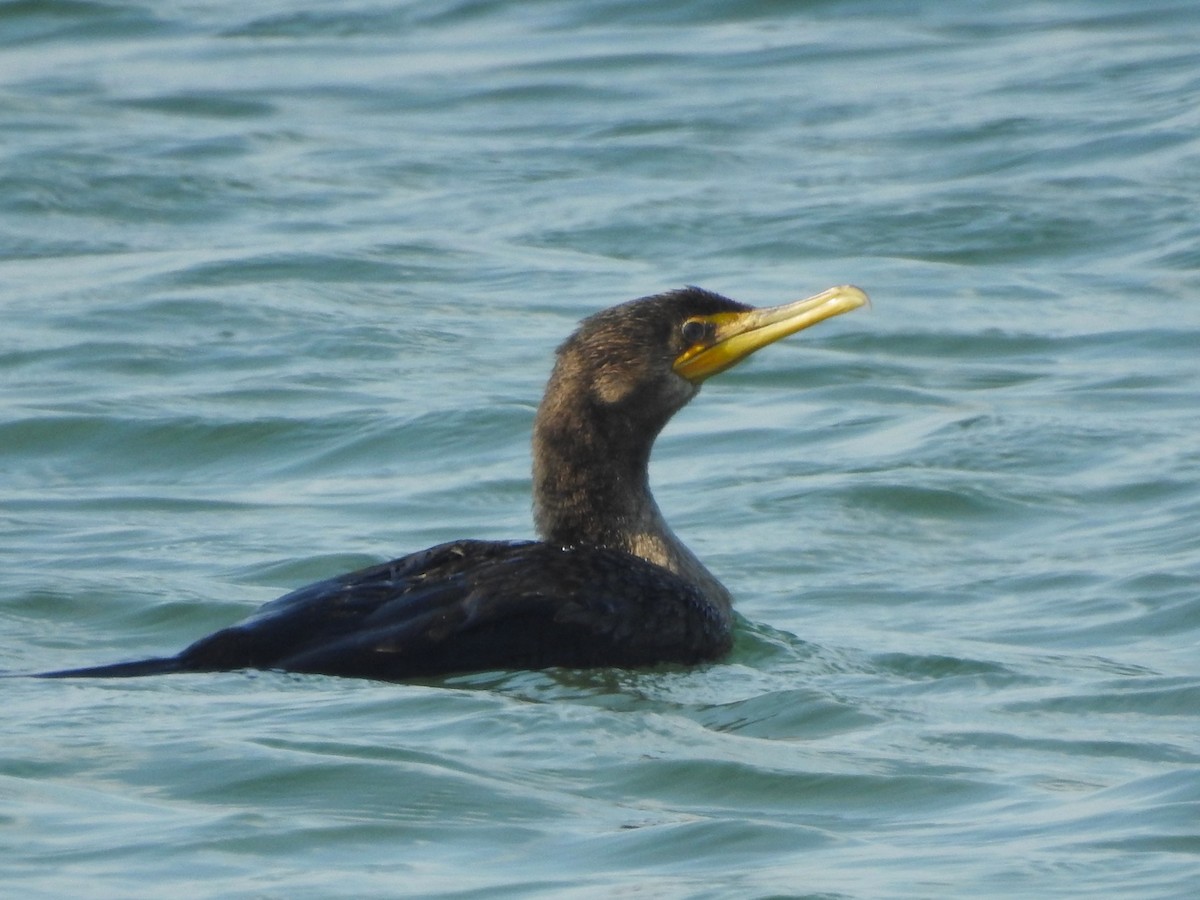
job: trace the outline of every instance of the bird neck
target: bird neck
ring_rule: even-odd
[[[566,545],[583,544],[612,546],[632,552],[640,534],[669,532],[648,486],[649,445],[635,435],[618,435],[611,429],[598,426],[593,417],[579,414],[577,406],[565,413],[549,418],[540,415],[535,425],[533,459],[535,521],[542,539]]]
[[[648,467],[653,441],[664,423],[639,421],[626,410],[609,411],[585,397],[556,397],[553,389],[548,391],[535,421],[533,447],[533,486],[535,523],[542,540],[566,546],[592,545],[622,550],[665,568],[695,584],[718,605],[728,610],[732,600],[726,589],[670,530],[649,488]]]

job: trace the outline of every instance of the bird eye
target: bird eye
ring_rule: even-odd
[[[706,338],[710,333],[710,326],[706,323],[698,319],[689,319],[683,323],[681,330],[682,337],[689,345],[698,343]]]

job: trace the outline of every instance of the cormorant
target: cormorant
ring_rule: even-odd
[[[391,680],[493,669],[632,667],[664,663],[693,664],[722,657],[732,646],[731,595],[670,530],[648,488],[648,463],[654,439],[672,416],[695,396],[702,382],[780,338],[867,303],[864,292],[841,285],[804,300],[772,308],[754,308],[698,288],[676,290],[621,304],[591,316],[562,344],[535,421],[533,433],[533,502],[539,541],[459,540],[304,587],[266,604],[246,620],[198,640],[175,656],[48,673],[42,677],[114,677],[256,668]]]

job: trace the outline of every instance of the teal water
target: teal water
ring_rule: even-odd
[[[660,439],[651,476],[675,529],[734,591],[743,618],[731,660],[691,671],[490,673],[401,685],[258,672],[85,683],[5,679],[0,727],[0,879],[16,897],[1014,897],[1193,897],[1200,869],[1200,19],[1189,2],[702,2],[129,2],[14,0],[0,8],[0,669],[19,672],[170,652],[303,582],[453,538],[529,536],[527,433],[554,346],[582,316],[608,304],[690,282],[764,305],[854,281],[875,304],[776,346],[710,384]]]

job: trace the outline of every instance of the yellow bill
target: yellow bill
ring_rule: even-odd
[[[869,302],[867,295],[860,289],[851,285],[834,287],[812,297],[779,306],[753,309],[742,312],[726,312],[696,317],[696,321],[709,325],[706,336],[687,349],[674,361],[673,371],[694,383],[698,383],[733,366],[757,350],[786,336],[809,327],[831,317],[859,308]]]

